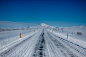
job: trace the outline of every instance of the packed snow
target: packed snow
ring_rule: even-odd
[[[0,31],[0,57],[86,57],[86,28],[85,28],[86,26],[85,25],[81,26],[64,27],[55,27],[47,25],[43,23],[40,24],[40,25],[28,27],[28,29],[24,28],[26,29],[20,30],[4,31]],[[77,32],[79,32],[82,34],[77,34]],[[20,32],[21,34],[21,39],[20,36]],[[68,35],[68,40],[67,37],[67,33]]]

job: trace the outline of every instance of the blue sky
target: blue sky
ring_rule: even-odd
[[[0,18],[1,24],[0,22],[0,27],[6,28],[6,27],[10,27],[10,29],[13,25],[12,24],[13,21],[13,24],[17,24],[17,23],[21,25],[22,26],[30,26],[38,24],[43,23],[53,26],[64,27],[74,26],[78,25],[78,26],[82,25],[86,25],[86,1],[84,0],[78,0],[74,1],[74,0],[73,1],[71,0],[67,1],[67,0],[62,1],[64,0],[59,1],[57,0],[53,0],[49,1],[49,0],[44,1],[44,0],[39,1],[39,0],[36,1],[32,0],[34,1],[28,0],[30,1],[24,0],[25,1],[21,0],[23,1],[17,0],[11,0],[13,1],[9,0],[10,1],[2,0],[3,1],[0,0]],[[9,24],[7,23],[8,25],[3,24],[6,23],[4,22],[10,22],[11,25],[9,26]],[[15,25],[15,27],[18,27],[18,25]],[[2,23],[3,21],[4,23]],[[26,24],[27,23],[29,24]]]

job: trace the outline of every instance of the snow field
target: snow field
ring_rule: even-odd
[[[77,36],[74,38],[70,36],[72,34],[70,34],[68,40],[66,34],[62,32],[60,32],[53,30],[53,33],[52,30],[42,29],[38,30],[36,29],[34,33],[34,29],[31,33],[31,31],[27,33],[24,33],[21,39],[18,35],[19,38],[16,38],[15,41],[12,37],[12,40],[13,41],[8,41],[7,44],[1,46],[0,49],[0,57],[86,57],[86,50],[85,41],[81,40],[76,38]],[[2,42],[2,44],[4,40],[6,40],[6,38],[4,39],[0,39],[3,40]],[[10,40],[11,38],[7,38]],[[81,43],[82,42],[84,43]]]
[[[13,51],[11,51],[12,53],[8,53],[6,56],[8,57],[31,57],[34,47],[38,39],[38,37],[41,34],[37,32],[37,33],[35,33],[35,35],[33,36],[33,35],[31,37],[29,37],[29,39],[25,40],[25,42],[23,42],[17,46],[16,46],[16,48],[12,48],[15,49]],[[36,38],[35,38],[36,37]],[[15,50],[15,51],[14,51]]]
[[[69,51],[68,52],[68,48],[67,48],[62,44],[64,43],[60,43],[59,39],[58,41],[53,38],[55,37],[50,36],[47,34],[46,33],[48,40],[47,38],[48,42],[49,42],[48,45],[50,45],[51,50],[50,48],[51,52],[50,50],[51,55],[49,56],[54,57],[69,57],[74,56],[75,57],[75,55],[72,55],[74,54]],[[48,39],[50,38],[50,40]],[[69,54],[71,53],[71,55]],[[50,33],[50,35],[51,35],[51,34]],[[57,47],[57,45],[58,45],[58,46]],[[49,38],[48,38],[48,37],[49,37]]]
[[[26,31],[22,30],[17,30],[15,31],[8,31],[0,32],[0,47],[1,47],[10,43],[19,39],[20,39],[20,32],[21,34],[21,38],[26,37],[28,36],[26,35],[29,35],[35,32],[33,31],[35,30],[24,30]],[[37,31],[37,30],[36,29],[36,31]]]
[[[80,41],[80,40],[69,37],[71,38],[67,40],[67,36],[66,38],[65,35],[59,34],[59,33],[54,31],[53,33],[51,32],[53,31],[49,31],[48,29],[48,31],[55,35],[56,36],[56,40],[57,38],[61,43],[62,41],[64,45],[65,42],[65,46],[68,46],[71,51],[76,52],[74,53],[80,56],[78,57],[83,57],[81,56],[85,57],[86,55],[86,49],[85,46],[86,48],[85,44],[86,44],[84,41]],[[71,41],[71,39],[72,39],[72,40]],[[73,49],[73,50],[72,51],[72,49]]]
[[[85,36],[77,35],[73,35],[68,33],[68,41],[75,43],[85,48],[86,48],[86,37]],[[63,32],[61,32],[53,30],[53,35],[54,34],[62,38],[67,40],[67,33]],[[47,30],[51,32],[52,32],[52,30]]]

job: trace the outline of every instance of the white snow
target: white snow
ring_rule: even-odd
[[[39,39],[40,38],[44,37],[45,41],[45,45],[44,47],[46,48],[44,52],[43,50],[44,53],[46,50],[46,55],[49,57],[68,57],[73,56],[78,57],[76,56],[81,57],[86,57],[86,27],[85,25],[81,26],[64,27],[60,27],[56,28],[52,26],[47,25],[43,23],[40,23],[42,24],[35,26],[31,26],[27,28],[33,28],[29,30],[21,30],[5,31],[0,31],[0,56],[9,57],[32,57],[34,52],[35,52],[35,47],[37,46],[34,46],[38,43],[41,43]],[[40,36],[43,32],[42,32],[43,30],[44,29],[44,36]],[[81,32],[82,34],[83,35],[78,35],[77,32]],[[21,34],[21,39],[20,36],[20,32]],[[68,40],[67,37],[67,33],[68,35]],[[36,51],[39,52],[39,51],[40,50]],[[34,31],[35,29],[35,33]]]
[[[21,34],[21,38],[26,37],[28,36],[26,35],[31,35],[29,34],[34,33],[34,30],[34,29],[30,30],[20,30],[8,31],[4,31],[0,32],[0,47],[1,47],[10,43],[19,39],[20,39],[20,32]],[[38,30],[36,29],[35,29],[36,32]]]
[[[62,34],[62,32],[59,33],[56,31],[51,32],[53,31],[51,30],[52,31],[48,30],[49,33],[52,33],[57,36],[55,38],[65,45],[68,49],[69,47],[69,51],[70,50],[80,57],[82,57],[86,56],[86,42],[82,40],[78,40],[77,37],[77,36],[74,38],[73,38],[69,36],[67,40],[67,36],[64,34]]]
[[[50,26],[45,24],[46,23],[41,23],[40,26]]]
[[[67,32],[68,34],[68,40],[75,43],[80,45],[81,46],[85,47],[86,49],[86,30],[78,30],[71,29],[65,28],[67,29],[63,29],[63,33],[62,30],[53,30],[53,33],[56,35],[65,39],[67,39]],[[78,31],[83,33],[81,34],[83,35],[77,35],[77,33]],[[73,35],[72,33],[73,31]],[[52,30],[51,31],[52,33]],[[65,33],[65,31],[66,31],[66,32]],[[69,34],[69,32],[70,32],[70,33]],[[74,35],[74,33],[75,33],[75,34]]]

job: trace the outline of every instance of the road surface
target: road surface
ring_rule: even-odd
[[[57,36],[45,29],[41,30],[39,30],[39,31],[35,33],[30,36],[25,37],[24,39],[20,39],[9,44],[1,48],[0,49],[0,57],[86,57],[86,49],[82,47],[77,45],[77,44],[70,42],[69,41],[59,37],[59,35]],[[82,51],[83,49],[83,53]]]

